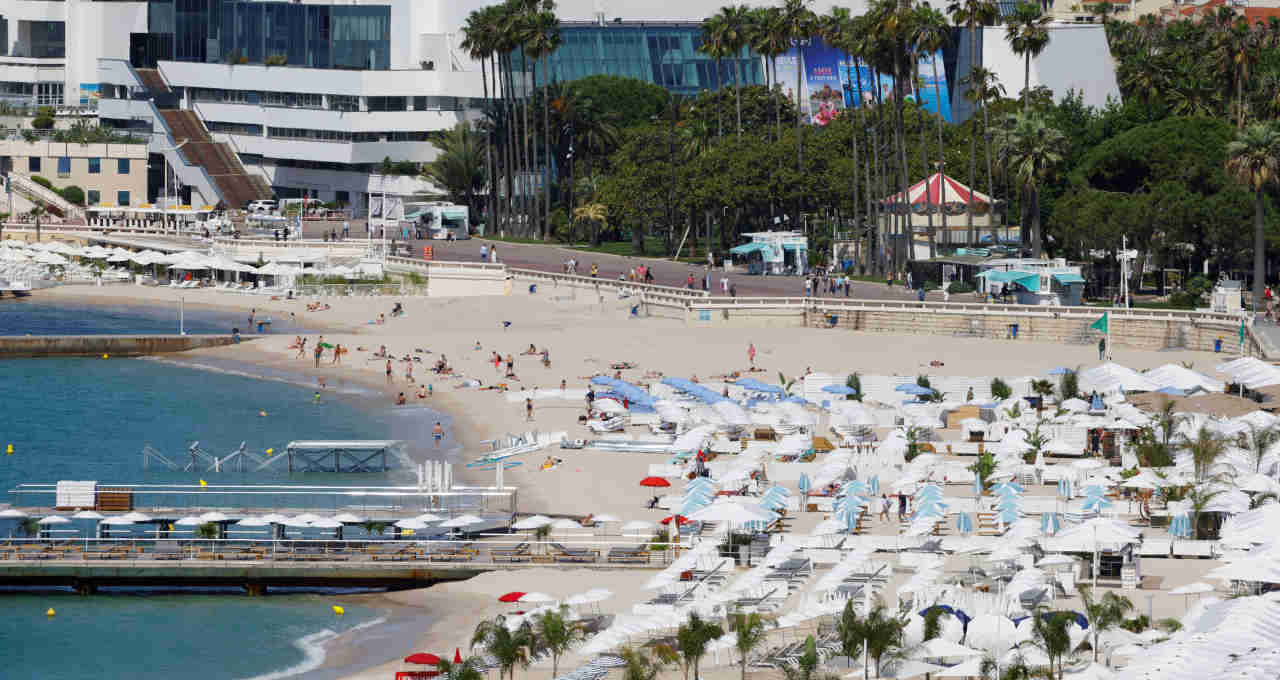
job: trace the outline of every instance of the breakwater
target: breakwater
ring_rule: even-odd
[[[46,336],[0,336],[0,358],[31,357],[88,356],[132,357],[181,352],[198,348],[228,345],[236,342],[230,334],[207,335],[68,335]],[[246,336],[241,341],[253,338]]]

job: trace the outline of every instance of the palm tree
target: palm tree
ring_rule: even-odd
[[[499,670],[499,680],[505,676],[514,679],[514,670],[517,665],[527,668],[530,662],[529,650],[532,642],[532,632],[527,623],[513,632],[506,627],[504,617],[498,616],[493,619],[482,620],[473,631],[471,647],[482,646],[496,659]]]
[[[720,625],[706,621],[693,612],[687,622],[678,628],[676,638],[676,646],[684,673],[685,679],[688,680],[689,670],[693,671],[694,679],[698,678],[698,667],[700,659],[705,655],[709,642],[722,636],[724,632]]]
[[[541,61],[544,72],[544,88],[550,84],[549,59],[562,43],[559,21],[554,11],[555,5],[554,0],[542,0],[541,7],[532,17],[532,31],[527,47],[531,56]],[[544,90],[542,98],[543,110],[543,177],[545,238],[550,238],[551,189],[550,174],[551,170],[549,98]],[[535,90],[536,88],[536,69],[535,71]]]
[[[452,662],[445,658],[441,658],[436,667],[438,673],[437,677],[441,680],[484,680],[484,674],[478,669],[479,661],[474,658],[469,658],[457,663]]]
[[[828,44],[844,52],[846,64],[854,65],[854,53],[858,49],[861,24],[852,15],[848,8],[832,7],[831,13],[822,17],[819,22],[819,33]],[[849,116],[852,165],[851,196],[852,223],[856,230],[859,225],[859,199],[858,184],[859,180],[858,137],[863,128],[865,111],[860,102],[856,102],[845,115]],[[860,98],[861,83],[858,75],[858,89]],[[857,108],[856,114],[852,109]]]
[[[894,655],[903,645],[903,632],[907,623],[899,618],[890,614],[882,602],[877,601],[869,613],[860,620],[858,628],[862,639],[866,647],[866,655],[875,662],[873,666],[877,677],[881,674],[883,660]]]
[[[1043,256],[1043,245],[1040,225],[1039,186],[1050,179],[1057,167],[1063,160],[1062,151],[1066,146],[1066,139],[1058,130],[1048,125],[1042,117],[1036,114],[1022,114],[1013,118],[1011,125],[1000,130],[1000,147],[1003,166],[1030,198],[1030,207],[1033,256],[1039,258]]]
[[[489,84],[488,71],[485,63],[494,56],[494,46],[492,14],[491,8],[471,11],[463,27],[464,38],[460,46],[472,59],[480,62],[482,78],[484,110],[490,111]],[[486,128],[485,149],[486,217],[486,226],[492,227],[497,221],[498,203],[492,153],[492,128]],[[494,82],[494,89],[496,94],[498,84]]]
[[[422,178],[449,193],[451,199],[466,205],[473,216],[476,212],[475,195],[485,184],[485,158],[487,154],[487,145],[471,127],[470,122],[464,120],[439,137],[435,144],[439,152],[435,159],[422,166]]]
[[[567,608],[562,605],[560,611],[547,611],[537,617],[534,626],[536,647],[550,654],[552,659],[553,667],[552,678],[558,677],[558,659],[586,636],[581,623],[574,621],[570,621],[566,618]]]
[[[948,7],[948,11],[956,25],[964,25],[969,33],[970,43],[970,74],[964,82],[969,83],[964,96],[967,100],[976,83],[973,77],[975,69],[980,69],[977,44],[977,27],[993,23],[999,15],[996,5],[990,0],[955,0]],[[969,186],[971,190],[975,185],[974,175],[976,163],[977,134],[976,125],[971,127],[972,132],[970,139]],[[967,207],[967,237],[972,244],[974,235],[972,223],[973,203],[971,191]]]
[[[48,212],[46,207],[42,204],[36,202],[28,213],[29,216],[33,219],[36,233],[36,242],[40,242],[41,236],[40,218]]]
[[[861,650],[864,639],[860,619],[854,606],[853,600],[847,600],[839,618],[836,623],[836,631],[839,639],[841,655],[850,659],[850,666],[854,656]],[[864,662],[864,676],[867,675]]]
[[[1133,604],[1128,598],[1109,591],[1103,594],[1100,599],[1094,600],[1090,586],[1086,584],[1078,584],[1077,589],[1082,601],[1090,626],[1092,637],[1093,659],[1097,663],[1100,644],[1100,635],[1107,630],[1116,628],[1124,622],[1126,614],[1133,610]]]
[[[767,623],[756,611],[749,613],[734,613],[729,620],[730,629],[734,634],[735,647],[740,656],[741,679],[746,680],[747,666],[750,654],[764,642],[767,636]]]
[[[802,652],[793,663],[783,664],[782,669],[786,680],[811,680],[821,660],[817,651],[816,639],[810,635],[805,638]]]
[[[776,58],[787,52],[790,47],[789,34],[783,22],[781,9],[777,7],[751,9],[751,47],[766,60],[766,73],[772,73],[771,91],[778,86],[776,70]],[[780,100],[775,97],[775,140],[780,140],[781,135],[780,120]]]
[[[817,29],[817,17],[808,6],[812,0],[784,0],[781,10],[781,25],[785,31],[788,41],[794,43],[797,51],[796,66],[796,104],[798,111],[795,122],[797,159],[797,175],[803,177],[803,131],[802,118],[808,121],[807,104],[802,95],[804,81],[802,63],[802,45],[812,37]],[[804,191],[797,193],[797,203],[793,221],[798,221],[803,207]]]
[[[943,141],[941,105],[937,65],[939,53],[945,48],[951,46],[951,31],[943,13],[925,4],[920,4],[916,11],[914,42],[918,53],[929,55],[933,73],[934,95],[937,106],[935,113],[936,133],[938,145],[938,165],[940,173],[945,173],[945,152]],[[944,198],[945,194],[945,181],[941,181],[939,203],[944,209],[940,211],[943,229],[946,233],[947,224]],[[972,213],[970,209],[967,226],[968,230],[967,238],[969,243],[975,243],[972,220]],[[973,170],[971,165],[970,172],[970,187],[973,188]],[[972,192],[969,203],[972,209]],[[934,256],[932,247],[930,257]],[[934,240],[931,233],[931,245]]]
[[[1224,442],[1202,424],[1194,437],[1187,439],[1183,445],[1192,457],[1194,482],[1189,495],[1191,503],[1192,527],[1196,538],[1200,538],[1200,516],[1211,501],[1221,493],[1221,485],[1229,476],[1215,469],[1218,459],[1227,451]]]
[[[704,20],[702,27],[701,43],[697,49],[714,60],[717,78],[717,92],[723,92],[723,83],[722,60],[732,54],[731,50],[726,41],[727,25],[722,15],[714,15]],[[721,99],[716,97],[717,136],[723,138],[723,127]]]
[[[663,664],[659,658],[650,657],[640,650],[627,646],[620,649],[620,656],[625,662],[622,675],[622,680],[655,680],[662,668]]]
[[[991,149],[991,136],[989,122],[989,104],[1005,96],[1005,89],[993,72],[981,67],[972,67],[966,79],[965,99],[975,106],[980,106],[983,113],[982,132],[986,162],[988,195],[994,203],[995,191]],[[998,243],[997,222],[991,219],[991,235],[993,244]],[[971,165],[969,177],[971,190],[974,176],[973,164]],[[989,210],[994,210],[994,205],[988,206]],[[968,207],[972,212],[972,201]]]
[[[1280,439],[1280,427],[1273,426],[1269,427],[1259,427],[1251,426],[1248,441],[1248,449],[1255,465],[1255,473],[1261,473],[1262,463],[1268,452]]]
[[[741,85],[742,50],[750,43],[750,24],[751,18],[750,9],[745,5],[732,5],[721,8],[715,18],[720,22],[721,40],[727,53],[732,54],[734,62],[734,87],[736,115],[736,130],[740,139],[742,132],[741,103],[740,95]]]
[[[1019,2],[1013,14],[1006,18],[1006,39],[1014,52],[1024,57],[1024,75],[1023,108],[1025,113],[1029,105],[1030,88],[1029,84],[1030,64],[1031,59],[1039,55],[1047,46],[1050,39],[1048,28],[1052,18],[1044,14],[1038,5],[1024,1]]]
[[[575,224],[579,221],[586,221],[592,228],[590,239],[593,244],[599,243],[599,234],[607,227],[608,219],[608,208],[606,204],[598,202],[591,202],[580,205],[573,210],[573,216]],[[572,234],[576,232],[576,228],[570,235],[570,242],[573,242]]]
[[[1280,135],[1272,125],[1257,123],[1239,132],[1236,139],[1226,146],[1226,170],[1237,182],[1254,191],[1254,250],[1253,295],[1255,301],[1262,300],[1265,277],[1265,241],[1264,224],[1265,210],[1264,193],[1267,188],[1274,185],[1280,168]]]
[[[1073,620],[1070,612],[1048,612],[1038,607],[1032,614],[1033,627],[1031,640],[1034,645],[1043,651],[1049,660],[1049,675],[1052,679],[1056,667],[1061,678],[1063,659],[1070,651],[1071,641],[1068,629]]]

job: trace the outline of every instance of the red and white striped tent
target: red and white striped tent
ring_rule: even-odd
[[[944,212],[947,216],[964,218],[959,220],[948,220],[948,228],[964,227],[968,219],[964,217],[969,207],[969,201],[972,196],[973,222],[975,226],[990,226],[992,217],[990,208],[992,201],[990,196],[970,188],[953,178],[940,173],[936,173],[908,188],[907,199],[912,216],[912,226],[928,225],[930,212],[934,215],[932,222],[935,227],[941,226],[940,215]],[[901,213],[904,207],[901,200],[901,191],[882,200],[882,204],[891,212]]]

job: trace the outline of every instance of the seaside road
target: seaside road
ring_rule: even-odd
[[[481,244],[498,247],[499,262],[515,267],[562,274],[564,262],[571,257],[578,260],[578,275],[588,275],[592,264],[598,264],[600,278],[616,279],[620,273],[626,273],[633,267],[643,264],[652,268],[658,285],[684,286],[690,273],[694,276],[696,287],[701,288],[703,267],[656,258],[623,256],[586,252],[557,245],[520,244],[474,238],[469,240],[454,242],[420,240],[410,241],[414,258],[423,258],[423,246],[432,246],[435,260],[479,262]],[[804,279],[796,276],[762,276],[731,273],[728,277],[741,297],[791,297],[804,295]],[[851,287],[850,298],[883,300],[914,299],[912,295],[900,287],[890,288],[882,284],[855,281]],[[720,295],[721,270],[714,270],[711,275],[712,295]]]

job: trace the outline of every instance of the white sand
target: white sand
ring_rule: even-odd
[[[331,380],[351,379],[385,387],[390,395],[413,392],[398,361],[391,385],[383,379],[383,361],[367,358],[383,344],[397,357],[422,347],[433,352],[413,367],[414,376],[436,388],[429,405],[457,416],[455,436],[467,447],[467,459],[479,454],[478,442],[510,432],[567,430],[572,438],[584,436],[576,421],[584,408],[577,402],[536,402],[535,423],[525,423],[523,404],[508,403],[499,392],[453,388],[460,379],[430,375],[429,366],[442,353],[459,372],[488,384],[502,380],[488,361],[491,350],[516,356],[516,388],[569,386],[579,388],[614,361],[632,361],[638,368],[622,372],[625,379],[637,380],[654,369],[670,376],[705,378],[747,368],[747,343],[755,343],[764,382],[772,382],[779,371],[792,378],[806,371],[983,376],[1043,375],[1052,367],[1096,364],[1096,350],[1093,346],[912,335],[867,334],[807,328],[693,329],[673,321],[628,319],[629,304],[612,298],[558,302],[521,293],[505,297],[459,298],[404,298],[407,315],[378,326],[367,323],[381,313],[389,315],[394,298],[327,298],[331,311],[305,313],[305,301],[272,300],[210,291],[182,291],[187,302],[285,317],[292,311],[304,322],[325,325],[325,340],[353,348],[338,367],[324,360],[319,371]],[[486,574],[471,581],[370,598],[374,602],[425,608],[442,617],[424,636],[418,649],[385,650],[389,661],[416,650],[450,655],[455,647],[467,648],[475,622],[503,611],[495,597],[510,590],[538,590],[562,597],[594,587],[608,587],[619,595],[602,605],[605,611],[629,612],[632,604],[648,597],[639,587],[648,573],[574,569],[528,569]],[[520,511],[581,514],[611,512],[625,519],[658,517],[662,513],[642,509],[651,494],[636,484],[651,462],[662,462],[665,457],[552,450],[567,463],[549,472],[538,471],[541,453],[507,474],[507,482],[520,486]],[[198,352],[315,373],[311,358],[296,359],[291,337],[269,336],[246,344]],[[74,298],[80,301],[173,303],[177,291],[126,286],[68,287],[39,292],[41,296]],[[1215,355],[1195,352],[1154,352],[1117,348],[1116,362],[1142,370],[1170,362],[1193,361],[1197,369],[1211,373]],[[1163,576],[1162,591],[1197,580],[1218,561],[1144,560],[1144,573]],[[1182,614],[1185,598],[1157,591],[1153,604],[1155,618]],[[552,368],[544,369],[537,357],[519,355],[531,344],[551,349]],[[385,678],[400,665],[389,663],[352,677]],[[1146,590],[1128,593],[1139,613],[1147,612]],[[736,677],[737,669],[731,666],[707,670],[708,677]],[[802,532],[819,520],[817,514],[798,517],[794,527]],[[550,677],[550,664],[533,670],[533,677]],[[928,367],[929,360],[943,361],[943,367]],[[577,661],[563,660],[562,673]]]

